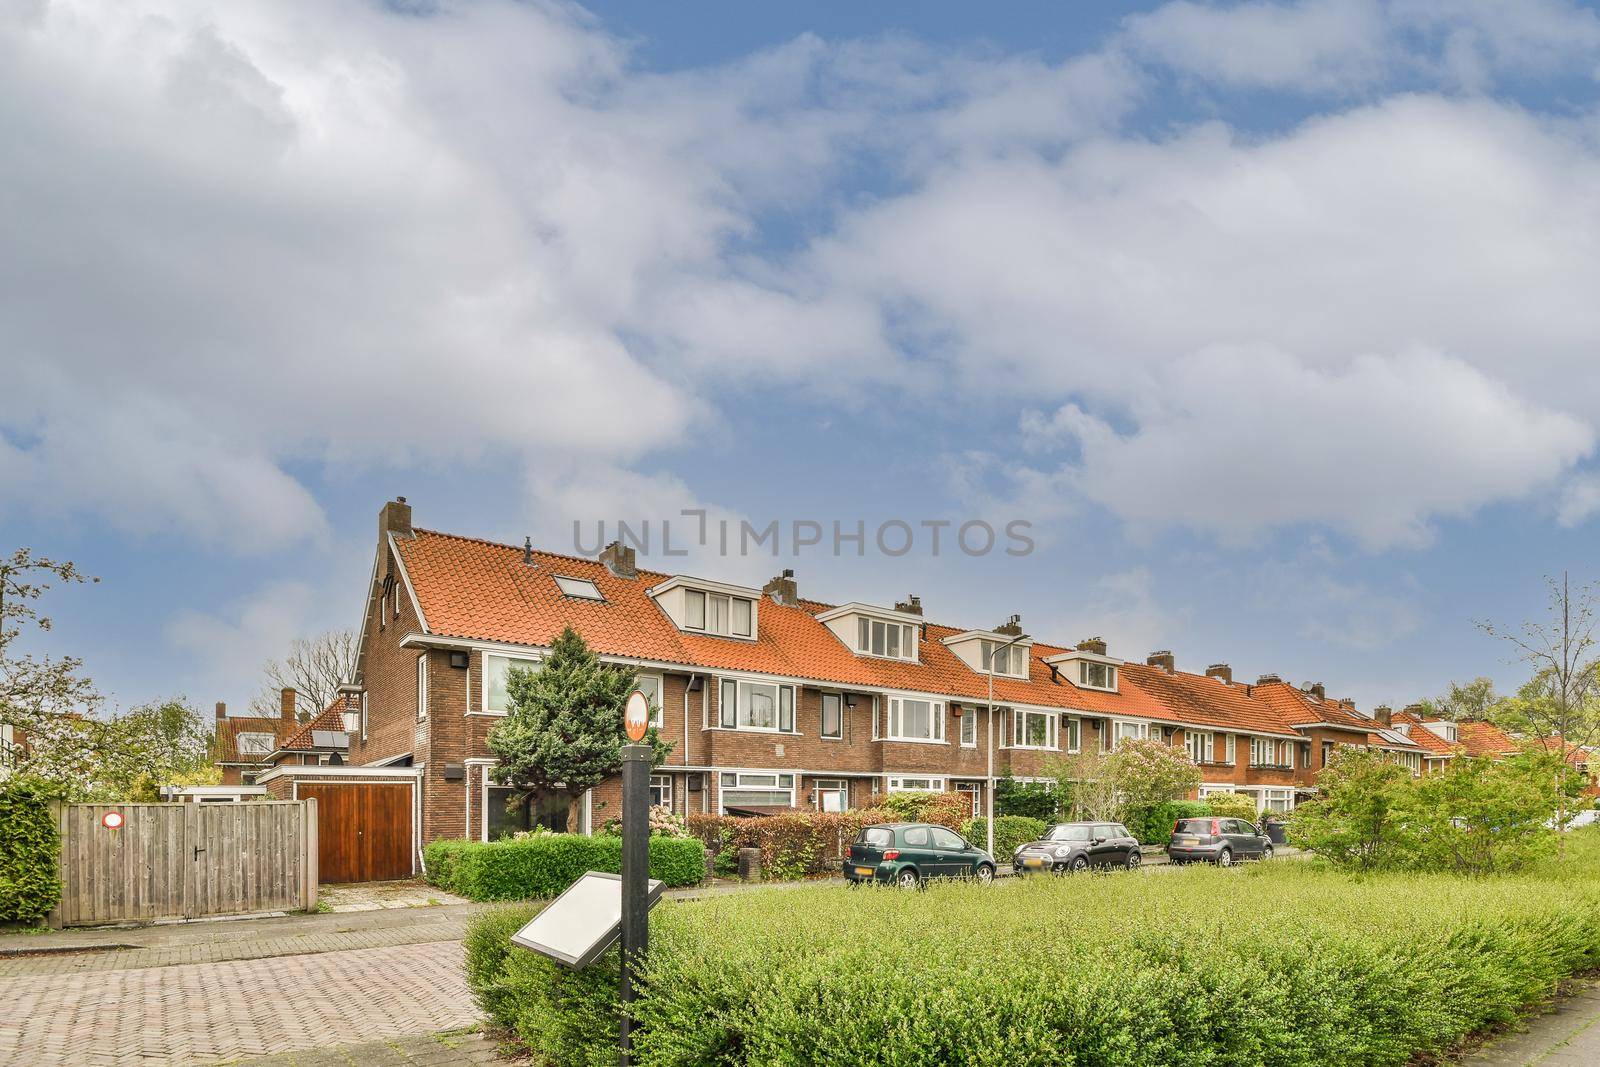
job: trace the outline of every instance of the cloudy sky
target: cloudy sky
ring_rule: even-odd
[[[865,525],[869,545],[720,559],[714,545],[653,565],[754,582],[791,565],[806,596],[884,603],[916,591],[937,621],[988,627],[1017,612],[1034,635],[1061,642],[1101,633],[1128,659],[1170,647],[1186,669],[1226,659],[1241,677],[1271,671],[1371,703],[1410,701],[1477,674],[1521,680],[1472,620],[1516,621],[1539,611],[1543,573],[1599,577],[1600,16],[1568,0],[1111,4],[706,4],[325,0],[0,0],[0,543],[74,559],[103,582],[56,597],[48,651],[76,653],[121,707],[175,692],[242,705],[292,637],[358,622],[382,500],[406,494],[421,526],[571,551],[574,523],[672,518],[694,508],[731,522]],[[925,522],[1031,523],[1032,554],[933,552]],[[885,554],[871,532],[898,519],[918,534],[910,553]]]

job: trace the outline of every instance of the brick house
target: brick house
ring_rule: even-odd
[[[299,730],[295,707],[295,690],[286,689],[281,692],[279,715],[275,717],[229,716],[225,704],[220,702],[215,705],[215,760],[221,772],[221,786],[255,785],[259,776],[273,766],[281,743]]]
[[[1104,751],[1124,738],[1152,737],[1185,746],[1205,773],[1200,793],[1244,792],[1265,809],[1287,810],[1315,788],[1316,774],[1337,744],[1385,749],[1422,774],[1426,749],[1388,721],[1327,697],[1320,686],[1296,688],[1269,674],[1253,684],[1235,682],[1226,663],[1197,674],[1178,670],[1172,652],[1154,652],[1143,663],[1120,660],[1098,639],[1056,645],[1025,635],[1017,616],[991,629],[958,628],[928,621],[916,596],[890,607],[858,603],[828,604],[803,598],[790,570],[759,588],[638,569],[633,549],[613,543],[594,560],[419,529],[403,497],[382,508],[355,678],[347,688],[351,733],[345,765],[275,769],[266,779],[277,796],[313,780],[404,783],[411,791],[415,839],[488,838],[533,822],[564,824],[566,811],[507,812],[506,791],[492,784],[488,731],[505,712],[505,679],[512,666],[535,667],[555,636],[570,624],[604,660],[633,666],[657,707],[656,724],[673,749],[652,780],[653,799],[681,813],[861,806],[875,793],[934,788],[967,792],[978,812],[991,785],[984,739],[994,727],[994,777],[1038,778],[1048,759],[1090,746]],[[590,791],[573,817],[581,829],[594,829],[617,812],[619,785],[615,780]]]

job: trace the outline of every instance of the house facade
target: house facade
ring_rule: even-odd
[[[1016,616],[985,630],[931,622],[916,595],[892,606],[822,603],[802,597],[792,570],[758,588],[639,569],[633,549],[614,543],[592,560],[416,528],[404,497],[383,506],[355,677],[347,688],[348,749],[338,766],[278,767],[262,778],[277,795],[292,795],[307,782],[355,778],[410,786],[418,843],[444,838],[489,839],[532,822],[565,823],[566,811],[507,812],[508,791],[492,783],[488,732],[506,712],[506,677],[513,667],[536,668],[557,634],[571,625],[604,660],[635,668],[655,708],[655,725],[673,750],[652,778],[653,800],[679,813],[852,808],[876,794],[932,788],[966,792],[979,812],[996,778],[1036,779],[1062,754],[1109,749],[1126,738],[1155,738],[1186,747],[1204,772],[1200,795],[1242,791],[1266,810],[1286,811],[1315,788],[1317,773],[1339,745],[1385,749],[1421,774],[1429,751],[1388,720],[1327,697],[1321,686],[1295,687],[1272,675],[1241,683],[1223,663],[1199,673],[1180,671],[1170,651],[1124,661],[1097,638],[1060,645],[1027,635]],[[580,828],[593,829],[617,814],[620,786],[613,780],[587,793],[576,816]],[[995,735],[992,776],[985,743]]]

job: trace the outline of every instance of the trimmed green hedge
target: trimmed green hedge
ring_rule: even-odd
[[[1571,834],[1571,856],[1525,874],[1469,879],[1439,874],[1383,874],[1355,880],[1321,862],[1282,862],[1229,870],[1195,867],[1155,875],[1027,880],[1001,888],[965,883],[934,884],[923,892],[817,886],[664,902],[652,912],[650,948],[636,1011],[635,1063],[652,1067],[728,1064],[1054,1065],[1403,1064],[1441,1051],[1473,1030],[1508,1021],[1574,972],[1600,966],[1600,832]],[[503,942],[524,910],[480,919],[468,944],[469,981],[493,1023],[514,1029],[542,1063],[615,1063],[615,952],[586,972],[571,972]],[[1194,917],[1205,916],[1205,936],[1195,936]]]
[[[995,827],[995,860],[1001,864],[1009,864],[1017,848],[1042,836],[1048,827],[1047,823],[1039,819],[1013,815],[1003,815],[996,818]],[[981,817],[970,820],[963,825],[961,832],[968,841],[981,847],[986,845],[987,820]]]
[[[486,843],[459,841],[438,841],[424,848],[424,860],[431,883],[474,900],[525,900],[555,897],[588,871],[621,873],[622,838],[610,835],[542,834],[525,838]],[[650,876],[672,887],[699,884],[705,876],[705,847],[699,840],[656,836],[649,840]]]
[[[1181,819],[1208,816],[1212,813],[1208,803],[1201,801],[1178,800],[1144,807],[1130,807],[1124,813],[1123,824],[1141,844],[1165,846],[1169,843],[1174,822]]]
[[[0,923],[34,923],[45,917],[59,901],[62,887],[57,871],[61,844],[58,827],[49,805],[54,796],[45,785],[25,779],[13,779],[0,785]]]

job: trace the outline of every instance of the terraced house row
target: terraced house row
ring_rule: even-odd
[[[566,811],[507,813],[506,791],[492,784],[487,732],[507,710],[506,678],[512,667],[535,667],[555,636],[571,625],[603,659],[634,666],[657,707],[657,727],[674,748],[652,781],[656,801],[680,812],[767,812],[791,808],[833,810],[863,805],[875,793],[943,788],[968,793],[978,812],[990,787],[986,742],[993,714],[995,777],[1035,778],[1059,754],[1110,748],[1128,738],[1154,738],[1185,746],[1204,772],[1201,796],[1221,791],[1250,793],[1262,809],[1286,811],[1314,790],[1318,772],[1342,744],[1383,749],[1421,774],[1468,742],[1449,725],[1377,708],[1371,716],[1313,686],[1295,687],[1272,675],[1243,682],[1223,663],[1196,673],[1180,670],[1169,651],[1130,662],[1097,638],[1057,645],[1026,634],[1016,616],[990,629],[965,629],[932,622],[916,595],[894,605],[820,603],[803,597],[791,570],[758,588],[638,569],[633,549],[612,543],[594,560],[417,529],[404,497],[383,505],[357,670],[339,718],[349,725],[347,747],[328,758],[279,762],[255,778],[277,796],[327,795],[335,785],[408,788],[414,844],[447,837],[490,838],[530,822],[563,823]],[[587,830],[616,814],[619,789],[613,781],[586,794],[578,818]]]

